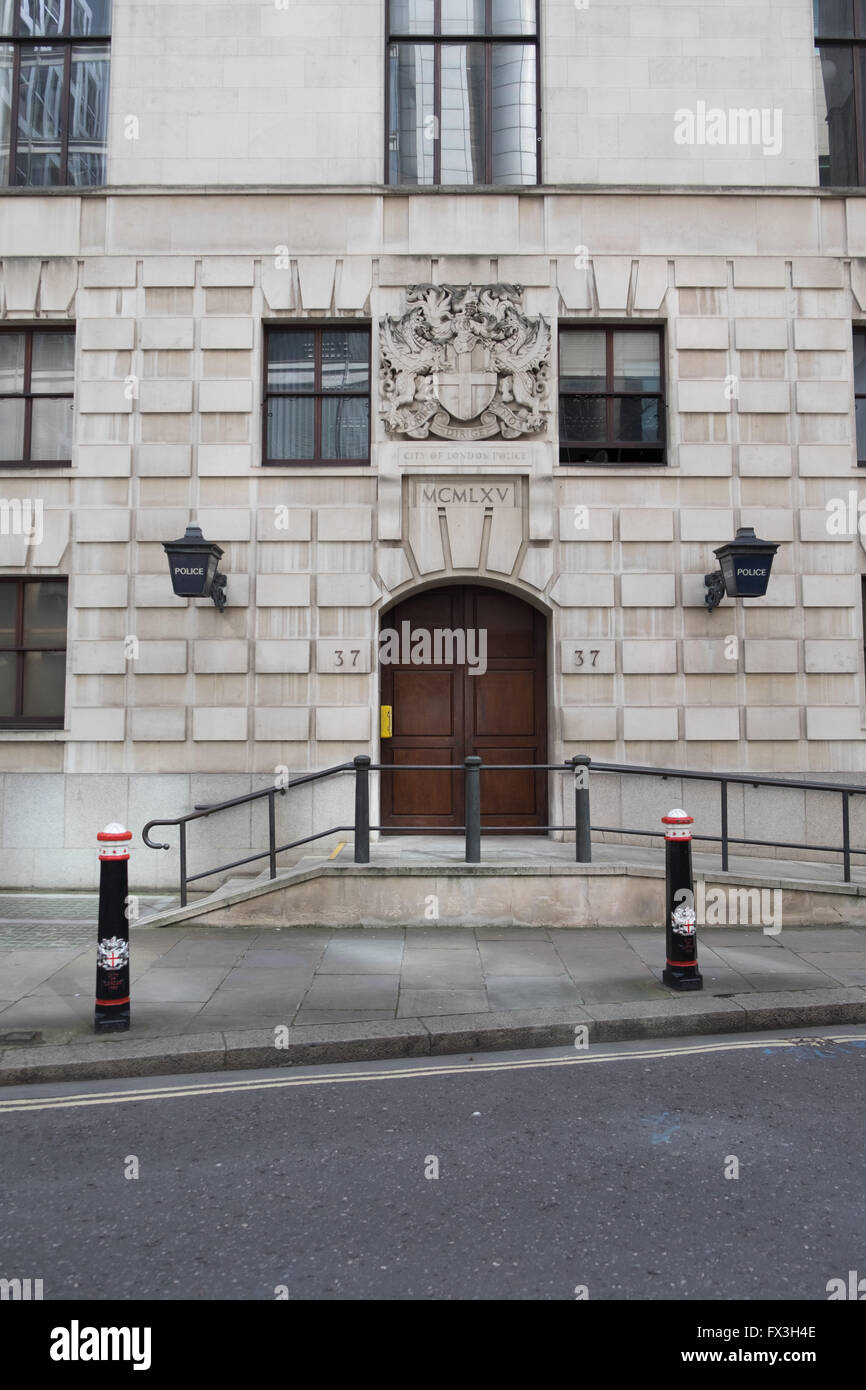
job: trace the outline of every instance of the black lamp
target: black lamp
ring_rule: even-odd
[[[705,575],[705,604],[711,611],[720,604],[723,597],[740,598],[762,597],[766,594],[773,560],[780,545],[756,538],[754,529],[750,527],[739,527],[734,540],[713,551],[720,563],[720,569]]]
[[[174,593],[180,597],[211,598],[219,611],[223,610],[226,604],[226,577],[218,572],[218,563],[224,552],[221,547],[207,541],[197,525],[189,524],[183,537],[171,542],[163,543],[168,560]]]

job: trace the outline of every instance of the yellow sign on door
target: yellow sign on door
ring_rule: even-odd
[[[382,705],[380,708],[380,738],[392,738],[392,711],[393,707],[389,705]]]

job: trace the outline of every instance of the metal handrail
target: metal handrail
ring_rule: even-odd
[[[593,825],[590,819],[589,772],[712,782],[719,784],[721,835],[693,834],[693,840],[722,845],[722,871],[728,871],[730,844],[842,854],[844,882],[851,882],[851,855],[866,856],[866,851],[850,844],[850,797],[866,794],[866,785],[667,768],[628,764],[594,762],[584,753],[562,763],[525,764],[486,764],[475,755],[455,764],[377,764],[364,754],[351,761],[289,780],[286,784],[262,789],[196,809],[178,818],[149,820],[141,835],[149,848],[169,850],[169,845],[151,840],[149,833],[155,826],[179,826],[180,880],[181,905],[186,907],[188,884],[267,858],[272,881],[277,876],[276,858],[281,853],[339,833],[354,832],[354,862],[369,864],[370,833],[387,828],[370,824],[369,779],[370,772],[463,771],[465,779],[465,825],[440,827],[448,832],[466,834],[466,863],[480,863],[481,817],[480,772],[512,771],[569,772],[575,776],[575,825],[497,826],[497,830],[512,833],[531,831],[574,831],[576,862],[591,863],[591,832],[632,836],[661,837],[665,832]],[[728,831],[728,788],[730,784],[779,787],[794,790],[831,792],[842,796],[842,845],[816,845],[733,836]],[[264,798],[268,798],[269,849],[192,875],[187,874],[187,823]],[[347,772],[355,773],[355,824],[339,825],[280,845],[276,845],[275,804],[276,794]]]

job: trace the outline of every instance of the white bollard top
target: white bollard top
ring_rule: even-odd
[[[106,826],[104,830],[96,834],[100,852],[99,859],[128,859],[130,855],[130,848],[129,841],[133,839],[132,832],[127,830],[120,823],[114,822]]]
[[[687,827],[694,823],[693,818],[686,813],[682,808],[674,808],[665,816],[661,818],[663,824],[666,828],[665,839],[670,840],[681,839],[686,840],[691,839],[691,834]]]

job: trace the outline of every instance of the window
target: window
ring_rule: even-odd
[[[0,578],[0,728],[33,727],[62,728],[64,716],[67,618],[67,579],[24,580]]]
[[[47,327],[0,329],[0,468],[12,466],[68,466],[71,462],[73,426],[73,397],[75,333],[65,326],[57,329]]]
[[[538,99],[538,0],[388,0],[387,183],[404,185],[535,184],[540,178]]]
[[[866,0],[814,0],[814,18],[817,72],[816,76],[819,167],[820,185],[844,186],[863,185],[866,181],[866,153],[864,149],[864,88],[866,84]]]
[[[267,331],[267,375],[265,392],[264,463],[369,463],[370,446],[370,333],[367,327],[304,327],[269,327]]]
[[[105,184],[111,9],[111,0],[0,0],[0,184],[40,187],[69,185],[84,186]]]
[[[662,330],[657,328],[563,328],[559,342],[560,463],[588,464],[661,464],[665,462],[662,350]]]
[[[853,361],[854,365],[854,381],[857,459],[859,466],[866,467],[866,329],[855,329],[853,337],[854,341]]]

